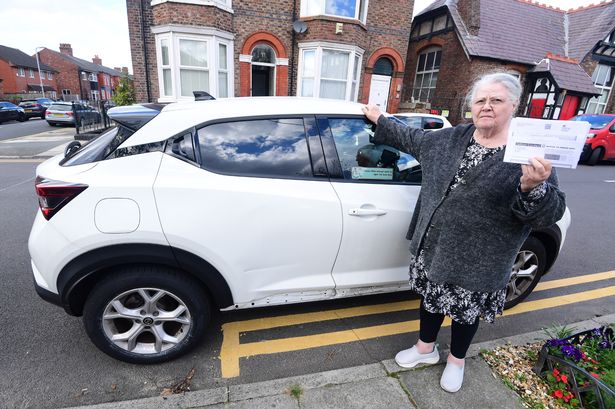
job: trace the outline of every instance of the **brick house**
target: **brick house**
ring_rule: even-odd
[[[134,75],[134,83],[138,101],[165,102],[193,99],[192,90],[204,90],[217,98],[239,96],[293,95],[334,98],[355,101],[378,103],[390,112],[398,111],[410,29],[413,0],[275,0],[268,2],[256,0],[126,0]]]
[[[468,118],[469,109],[464,106],[464,98],[472,81],[484,73],[496,70],[508,70],[519,75],[524,88],[518,114],[523,116],[558,119],[567,119],[576,114],[587,113],[615,112],[615,98],[612,93],[615,70],[615,4],[612,0],[599,4],[566,11],[521,0],[437,0],[416,16],[413,22],[406,63],[405,80],[402,106],[410,110],[424,107],[448,115],[451,122],[458,123]]]
[[[55,98],[57,90],[56,79],[57,70],[50,66],[42,63],[39,59],[40,69],[40,75],[38,68],[36,58],[25,53],[17,49],[0,45],[0,80],[2,84],[0,91],[0,98],[5,99],[10,99],[17,102],[18,100],[37,97],[41,97],[41,81],[43,86],[44,97]]]
[[[103,66],[102,61],[97,55],[90,62],[73,56],[73,51],[71,45],[63,42],[60,46],[60,52],[45,48],[40,51],[40,59],[57,70],[58,97],[66,101],[79,100],[103,100],[110,99],[115,88],[113,84],[118,83],[122,73],[114,69]]]

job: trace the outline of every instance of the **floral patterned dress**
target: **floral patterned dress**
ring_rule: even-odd
[[[506,296],[506,288],[492,292],[484,292],[470,291],[456,285],[445,283],[438,283],[430,281],[427,276],[424,264],[424,249],[420,248],[417,256],[411,256],[409,274],[409,282],[411,289],[423,296],[423,305],[426,310],[432,313],[445,314],[461,324],[473,324],[477,318],[482,318],[488,322],[493,322],[497,314],[502,314]],[[447,195],[464,181],[464,177],[468,171],[504,148],[505,147],[487,148],[477,143],[472,137],[463,157],[459,168],[445,195]],[[522,203],[526,211],[531,210],[546,193],[546,185],[542,183],[527,194],[522,194]]]

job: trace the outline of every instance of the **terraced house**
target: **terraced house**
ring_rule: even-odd
[[[37,61],[35,56],[31,56],[18,49],[0,45],[0,99],[9,99],[17,101],[21,99],[25,99],[44,96],[50,98],[56,98],[57,92],[56,77],[57,71],[52,67]]]
[[[403,76],[410,33],[413,0],[274,0],[266,2],[259,0],[126,0],[137,100],[167,102],[193,99],[193,90],[207,91],[217,98],[241,96],[293,95],[378,103],[390,112],[397,111],[401,100]]]
[[[615,113],[615,97],[613,93],[613,80],[615,73],[615,2],[611,0],[571,10],[562,10],[522,0],[437,0],[415,17],[412,26],[405,72],[405,86],[402,99],[408,102],[407,109],[429,108],[435,113],[447,114],[451,122],[458,123],[469,117],[469,112],[464,106],[464,97],[472,80],[485,72],[504,69],[516,72],[525,88],[518,114],[534,118],[567,119],[581,113]]]

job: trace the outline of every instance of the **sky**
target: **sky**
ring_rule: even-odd
[[[70,43],[73,49],[73,56],[89,61],[97,54],[102,60],[103,65],[111,68],[127,66],[132,74],[132,67],[125,0],[63,0],[59,2],[54,0],[0,0],[0,45],[19,49],[29,55],[34,55],[37,47],[45,47],[59,52],[59,43]],[[598,0],[542,0],[541,3],[567,9],[600,2]],[[415,0],[414,15],[418,13],[434,0]]]

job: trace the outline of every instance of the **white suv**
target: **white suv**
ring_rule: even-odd
[[[118,359],[136,363],[162,362],[184,353],[204,335],[212,311],[311,301],[408,289],[408,244],[404,239],[420,189],[421,173],[415,158],[387,146],[376,146],[370,143],[373,127],[362,114],[359,104],[338,101],[292,98],[238,98],[173,104],[164,107],[153,105],[114,108],[108,113],[120,125],[78,150],[46,161],[37,168],[36,189],[41,206],[30,235],[29,246],[37,291],[42,298],[61,306],[71,315],[82,315],[87,334],[102,351]],[[568,213],[558,226],[531,233],[512,271],[508,306],[527,296],[558,255],[569,221]]]

